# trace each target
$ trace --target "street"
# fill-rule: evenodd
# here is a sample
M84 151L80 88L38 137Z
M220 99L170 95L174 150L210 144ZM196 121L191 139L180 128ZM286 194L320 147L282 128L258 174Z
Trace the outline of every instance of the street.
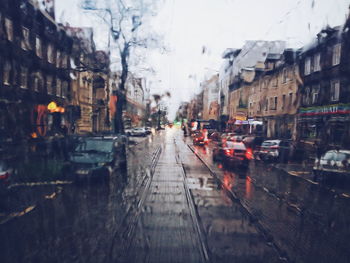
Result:
M189 138L184 138L180 129L168 129L141 139L128 150L128 171L117 171L108 183L75 185L70 182L55 182L48 184L23 185L15 187L8 201L15 207L6 213L1 213L0 235L1 239L1 262L286 262L327 262L330 256L334 262L345 262L349 254L345 242L349 232L347 225L349 220L348 198L342 197L298 177L287 175L279 170L258 162L252 162L248 171L231 172L212 162L210 154L211 147L192 146Z

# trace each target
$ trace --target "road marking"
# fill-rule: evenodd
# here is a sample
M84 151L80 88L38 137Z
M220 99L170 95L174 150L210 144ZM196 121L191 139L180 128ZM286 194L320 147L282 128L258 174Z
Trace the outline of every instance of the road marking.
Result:
M36 182L18 183L13 184L8 187L10 188L23 186L27 186L31 187L34 186L51 185L59 185L72 184L72 181L63 181L57 180L59 181L52 181Z
M34 205L32 206L30 206L19 212L14 212L10 214L4 219L1 222L0 220L0 224L3 224L16 217L20 217L34 210L36 206Z

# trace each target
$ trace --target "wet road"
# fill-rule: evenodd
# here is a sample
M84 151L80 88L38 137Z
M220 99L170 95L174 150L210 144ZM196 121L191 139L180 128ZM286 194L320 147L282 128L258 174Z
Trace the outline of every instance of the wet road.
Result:
M186 139L190 149L196 153L222 183L235 197L239 199L242 205L255 220L259 227L271 241L281 250L281 255L285 254L291 262L349 262L350 252L347 245L350 235L350 200L348 195L339 194L335 191L313 182L287 173L272 166L258 161L251 162L248 171L227 169L220 163L212 162L212 144L207 147L192 147L190 140Z
M290 262L331 262L346 262L349 255L346 242L350 234L348 200L307 181L287 175L276 169L258 162L252 162L248 171L227 171L218 164L211 161L211 147L192 147L189 140L184 140L180 131L176 129L168 129L138 142L128 150L128 171L117 170L108 183L75 185L64 182L54 182L48 185L36 184L15 187L11 197L16 205L8 214L0 213L0 262L284 262L288 257Z

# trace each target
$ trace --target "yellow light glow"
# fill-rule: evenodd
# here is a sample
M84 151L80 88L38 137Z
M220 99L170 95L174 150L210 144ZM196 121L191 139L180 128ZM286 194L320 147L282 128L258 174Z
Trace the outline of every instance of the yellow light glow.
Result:
M47 107L50 112L54 112L57 108L57 104L53 101L49 103Z

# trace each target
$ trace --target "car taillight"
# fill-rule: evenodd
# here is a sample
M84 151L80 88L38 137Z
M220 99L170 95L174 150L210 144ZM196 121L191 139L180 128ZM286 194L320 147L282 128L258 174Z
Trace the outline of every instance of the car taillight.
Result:
M249 160L253 159L253 153L251 149L249 148L246 150L245 157Z
M9 178L10 174L8 172L4 173L6 174L0 175L0 179L1 179L5 180Z
M277 145L273 146L271 146L270 149L279 149L279 146Z
M229 156L233 156L234 152L234 150L232 149L226 149L225 152L225 154Z

